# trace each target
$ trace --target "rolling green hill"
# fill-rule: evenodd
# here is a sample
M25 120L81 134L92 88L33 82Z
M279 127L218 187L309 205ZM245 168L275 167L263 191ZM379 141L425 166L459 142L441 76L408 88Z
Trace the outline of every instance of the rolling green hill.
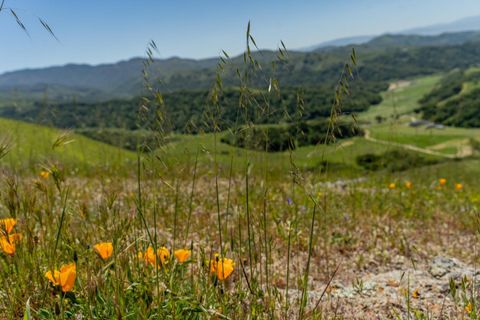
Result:
M366 127L370 138L380 144L395 146L399 146L426 154L444 155L450 157L465 157L471 155L474 151L472 147L472 139L480 142L480 130L450 127L433 127L426 124L412 127L410 123L419 119L417 111L423 101L428 98L431 92L443 92L448 99L452 98L447 90L438 90L443 87L442 83L453 80L450 74L421 77L392 83L388 91L383 93L384 101L380 104L372 107L367 111L359 114L360 122L369 124ZM476 87L473 81L463 88L468 91ZM476 69L469 69L466 74L474 74Z
M418 77L412 79L400 81L396 81L390 84L389 89L382 93L382 101L380 104L372 106L365 112L359 114L359 119L363 121L373 121L390 119L394 117L413 113L419 105L418 101L425 95L430 92L442 77L442 75L437 75Z
M68 135L68 143L57 148L51 147L54 143L64 132L57 129L11 120L0 118L0 143L8 142L10 150L6 156L0 160L0 166L19 173L29 173L38 174L43 167L49 167L54 164L66 169L69 175L108 174L106 175L133 174L135 170L137 155L133 152L122 149L93 140L77 134ZM253 171L264 170L264 166L268 162L268 172L274 176L286 173L291 169L290 156L294 158L297 166L302 170L312 171L323 170L326 163L331 167L335 167L338 175L355 175L362 170L355 162L356 156L368 153L380 154L389 150L398 149L393 147L379 145L359 137L345 139L336 144L299 147L290 154L288 151L272 153L242 149L220 142L220 138L227 133L220 133L217 137L217 157L222 170L228 170L231 162L235 172L241 172L244 168L244 154L248 152ZM170 137L170 142L157 151L163 162L173 164L192 162L199 151L199 165L206 167L210 167L215 147L215 135L210 133L193 135L177 134Z
M420 101L421 105L417 112L421 113L424 119L440 123L451 126L466 127L480 127L480 70L477 68L471 68L465 71L461 70L454 71L450 73L430 92L423 97Z
M222 170L228 170L231 162L235 170L242 171L245 165L244 154L248 152L253 170L264 170L264 165L268 162L268 169L273 175L289 171L291 155L301 170L313 171L323 170L326 164L335 170L335 175L357 175L364 171L356 162L357 157L368 154L380 155L397 150L413 152L429 159L440 159L452 157L465 157L472 154L470 139L480 140L480 130L455 128L429 129L423 127L413 128L408 125L415 115L414 111L419 105L417 101L436 86L441 75L416 78L393 83L388 91L384 91L385 100L379 105L359 114L359 121L369 133L369 137L357 137L341 140L331 145L316 145L299 147L291 153L287 151L272 153L242 149L222 143L221 139L227 132L217 134L217 156ZM9 137L13 143L11 151L7 157L1 160L4 165L18 169L38 171L41 165L55 162L62 163L74 173L78 171L90 172L99 168L124 168L129 165L131 169L136 158L136 154L95 141L79 135L72 135L73 142L63 147L53 150L52 143L61 134L60 130L12 120L0 119L0 137ZM198 150L200 165L210 166L215 149L214 133L196 135L178 134L172 135L169 143L160 149L162 161L169 163L192 162ZM385 119L378 124L375 119L379 114Z
M443 75L434 75L393 82L389 90L382 93L384 100L381 104L371 107L368 111L360 113L358 117L360 125L368 131L371 139L363 137L358 137L342 140L335 144L300 147L293 151L292 155L300 169L311 171L322 170L324 160L334 169L335 174L361 174L362 170L356 162L357 157L366 154L373 154L380 155L398 150L415 153L430 160L447 161L469 157L473 152L469 139L475 139L480 142L480 130L447 127L443 129L428 129L424 126L415 128L408 125L416 116L414 110L419 107L419 100L436 86ZM208 164L215 148L213 134L202 134L200 135L176 135L174 143L169 144L166 148L166 154L171 161L178 161L185 158L193 159L197 150L204 150L200 154L200 161ZM288 151L272 153L268 153L257 151L248 151L253 166L258 169L262 169L262 163L268 163L270 170L277 172L283 172L289 169L290 164L289 159L290 155ZM220 133L217 138L217 157L223 169L227 170L232 160L235 169L242 170L245 165L244 159L245 149L237 148L220 142L225 133ZM375 119L379 115L383 117L383 122L377 123ZM443 167L449 167L449 164L442 164Z
M135 161L136 157L135 153L129 152L122 149L89 139L84 136L73 134L66 139L71 142L57 148L52 147L53 143L63 134L60 130L22 122L0 118L0 142L6 143L10 146L10 150L6 156L0 160L0 165L7 165L8 167L17 171L40 171L40 164L48 165L57 163L67 169L72 173L79 172L87 172L107 170L113 172L119 168L130 165Z

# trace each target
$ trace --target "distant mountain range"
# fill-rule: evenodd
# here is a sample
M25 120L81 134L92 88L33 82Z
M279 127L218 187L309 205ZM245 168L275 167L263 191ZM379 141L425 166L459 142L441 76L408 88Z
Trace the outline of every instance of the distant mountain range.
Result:
M409 60L403 63L410 66L409 73L399 72L400 65L393 72L380 74L374 69L368 71L371 79L384 81L390 77L427 73L446 68L463 66L467 63L478 63L479 59L469 53L480 47L480 31L466 31L450 33L452 30L480 28L480 16L460 20L453 23L432 26L404 31L400 34L389 34L376 37L357 37L334 40L306 51L289 51L289 63L281 67L277 72L286 86L305 86L334 81L351 50L351 43L360 43L354 46L357 50L361 69L376 64L388 66L399 62L394 60L405 55L404 50L410 50ZM13 101L40 101L45 98L50 101L69 102L73 100L87 102L105 101L114 98L129 98L141 94L144 87L142 75L143 59L135 58L115 63L98 65L72 64L36 69L27 69L0 74L0 107L11 105ZM175 57L167 59L155 60L150 70L151 80L161 84L161 89L169 92L181 90L204 90L210 87L214 79L218 58L196 60ZM412 52L421 48L451 46L461 46L469 43L476 43L476 47L457 48L449 49L447 56L452 56L453 51L462 56L465 52L465 63L456 57L454 63L445 60L441 52L432 53L427 50ZM235 66L240 66L243 62L243 55L231 58L233 67L225 73L225 85L235 85ZM266 63L276 57L276 52L264 50L253 53L257 59ZM438 61L428 61L435 56ZM429 70L425 65L432 65ZM419 70L416 74L414 68Z
M443 33L451 33L467 31L475 31L480 30L480 16L471 16L473 17L468 17L451 22L447 23L438 24L422 27L409 29L399 33L403 34L431 35L437 35Z
M35 69L27 69L0 74L0 92L29 92L33 94L48 91L55 96L49 98L59 99L63 93L76 93L79 98L91 97L95 100L102 97L121 97L130 96L135 92L134 88L142 85L142 78L141 74L144 60L140 58L132 58L132 59L115 63L98 65L72 64ZM152 68L160 71L167 81L170 76L190 72L197 72L203 69L210 69L216 67L217 59L207 59L199 60L175 58L156 60Z
M372 47L376 49L384 48L407 47L417 47L440 46L447 46L460 45L469 42L476 42L480 41L480 31L465 31L467 32L449 33L443 33L439 35L430 36L420 35L396 35L388 34L377 37L365 43L365 46Z
M430 36L439 35L445 33L457 33L467 31L476 31L480 30L480 16L472 16L447 23L437 24L428 26L409 29L403 31L391 33L397 35L417 35ZM300 51L312 51L320 49L350 45L357 45L366 43L379 36L377 35L359 35L361 36L346 37L323 42L303 49Z
M300 51L308 52L311 51L315 51L319 49L327 48L331 48L344 46L351 45L357 45L366 43L372 40L372 39L376 37L372 35L367 35L363 36L355 36L335 39L323 42L319 44L300 49Z

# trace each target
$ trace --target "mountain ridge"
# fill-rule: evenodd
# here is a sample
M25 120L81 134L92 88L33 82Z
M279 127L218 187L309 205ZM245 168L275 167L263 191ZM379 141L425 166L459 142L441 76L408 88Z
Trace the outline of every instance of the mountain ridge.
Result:
M320 49L327 49L331 47L337 47L346 45L361 44L367 43L373 39L387 34L398 35L410 35L433 36L445 33L456 33L468 31L476 31L480 30L480 15L476 15L459 19L449 22L411 28L397 32L387 32L376 35L361 35L338 38L321 42L315 45L308 46L300 51L314 51Z
M8 72L0 75L0 102L10 99L15 94L38 101L43 97L37 88L46 88L50 99L61 101L70 101L74 100L91 101L107 100L114 98L129 98L141 94L144 89L142 71L145 60L137 56L114 63L103 63L98 65L80 64L69 64L36 69L26 69ZM210 87L214 79L219 58L194 59L175 57L164 59L155 59L149 70L151 81L161 84L162 91L193 90L204 90ZM308 52L290 51L288 65L279 68L287 77L287 85L307 85L313 81L325 81L334 77L350 54L351 50L350 46L342 46ZM358 53L365 58L384 55L386 51L431 47L454 46L471 42L480 43L480 32L467 31L459 33L446 33L434 36L410 35L382 35L356 47ZM231 65L226 71L226 85L234 85L235 69L243 64L243 54L231 58ZM266 64L276 57L277 52L270 50L261 50L252 53L260 62ZM318 72L325 73L319 77Z

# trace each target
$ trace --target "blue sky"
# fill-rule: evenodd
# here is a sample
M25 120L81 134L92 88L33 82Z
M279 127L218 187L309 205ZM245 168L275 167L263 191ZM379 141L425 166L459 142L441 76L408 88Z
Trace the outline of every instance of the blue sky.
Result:
M93 64L118 61L142 55L149 40L154 39L159 47L161 59L172 56L199 58L217 56L223 48L232 55L242 52L247 21L251 20L253 34L261 48L276 48L282 39L289 49L305 47L324 41L347 36L378 34L398 31L415 27L451 21L468 16L480 15L480 0L262 0L221 1L215 0L6 0L5 6L14 8L29 30L30 36L24 34L6 9L0 12L0 72L23 68L56 65L72 62ZM41 27L36 17L41 17L51 25L60 40L56 42Z

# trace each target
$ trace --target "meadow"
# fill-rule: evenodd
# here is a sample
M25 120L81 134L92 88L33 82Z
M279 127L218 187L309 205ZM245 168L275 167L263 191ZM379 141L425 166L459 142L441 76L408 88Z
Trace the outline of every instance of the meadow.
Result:
M158 131L162 139L169 138L169 142L150 152L133 152L58 129L14 120L0 119L1 197L0 313L4 319L304 319L394 318L403 319L464 318L477 319L476 274L447 278L438 277L438 288L417 274L429 271L431 259L441 255L473 267L478 263L477 250L480 160L472 140L480 140L480 130L455 128L431 129L408 127L420 98L433 89L443 74L408 79L407 85L392 87L383 93L383 102L358 115L358 122L370 134L276 153L237 148L220 142L225 131L215 130L215 114L222 88L219 79L211 91L213 110L207 110L214 130L194 135ZM358 164L357 156L368 154L381 156L392 151L420 154L435 161L428 165L391 170L368 170ZM247 82L253 69L258 71L256 61L249 53L244 58L247 65L240 78L240 108L255 108ZM340 108L343 82L341 78L332 109ZM162 100L155 94L148 105ZM386 277L372 282L372 275L382 275Z

